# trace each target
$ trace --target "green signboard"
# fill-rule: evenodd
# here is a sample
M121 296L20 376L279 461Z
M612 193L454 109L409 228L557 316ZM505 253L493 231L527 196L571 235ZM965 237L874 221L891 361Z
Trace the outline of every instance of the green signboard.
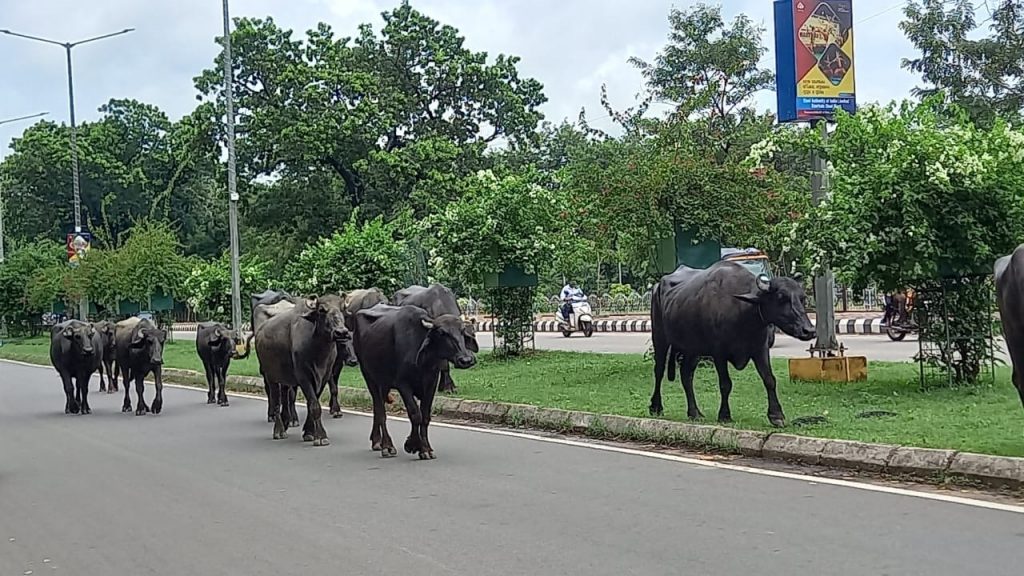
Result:
M674 237L659 240L655 247L655 259L659 273L667 274L672 272L682 265L694 268L705 269L721 259L721 243L716 240L697 240L693 232L678 224L675 227Z

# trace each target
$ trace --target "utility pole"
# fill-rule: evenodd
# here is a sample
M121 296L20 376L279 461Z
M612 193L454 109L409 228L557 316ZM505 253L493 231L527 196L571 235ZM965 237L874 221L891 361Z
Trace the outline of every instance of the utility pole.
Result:
M74 230L76 234L82 233L79 164L78 153L72 66L72 49L77 46L133 32L135 28L128 28L123 30L74 42L61 42L45 38L13 32L3 28L0 33L21 38L59 46L65 50L68 82L69 106L71 137L72 178L74 213ZM79 319L86 321L88 317L88 300L83 296L79 301Z
M231 49L231 30L228 0L223 0L223 13L224 41L223 63L226 116L228 164L229 223L232 291L232 327L241 338L242 322L240 275L238 221L238 201L236 171L235 132L233 98L233 63Z
M829 267L825 266L814 280L817 337L814 350L823 356L834 356L839 347L835 331L835 319L834 302L835 284L833 275ZM812 177L811 181L812 203L817 206L828 197L827 167L827 161L817 149L812 155ZM811 126L820 129L822 147L827 142L828 134L828 125L826 120L814 120Z

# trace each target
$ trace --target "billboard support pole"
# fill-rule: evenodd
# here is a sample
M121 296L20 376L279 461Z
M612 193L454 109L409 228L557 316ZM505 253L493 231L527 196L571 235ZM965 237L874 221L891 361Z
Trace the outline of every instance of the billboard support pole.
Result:
M832 272L826 263L821 269L819 275L814 278L816 321L816 340L813 350L824 356L834 356L839 347L836 334L834 302L835 284ZM812 156L811 189L812 205L817 206L828 197L827 162L820 149L816 149ZM824 120L816 120L811 122L812 129L816 128L820 129L821 144L823 149L828 140L828 122Z

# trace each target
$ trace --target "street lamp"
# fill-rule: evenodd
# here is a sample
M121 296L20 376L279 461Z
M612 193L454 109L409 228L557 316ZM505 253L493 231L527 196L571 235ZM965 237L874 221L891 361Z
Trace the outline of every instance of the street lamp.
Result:
M4 225L3 181L2 175L0 175L0 264L4 264L5 258ZM42 112L36 114L14 118L4 120L0 120L0 125L32 119L44 116L49 112ZM4 148L0 146L0 164L1 166L4 154Z
M233 65L231 49L229 6L229 0L223 0L223 11L224 45L223 64L226 116L226 122L228 162L229 223L232 287L232 326L238 336L241 336L242 317L241 311L240 275L238 225L238 201L236 171L235 136L233 96Z
M72 176L74 207L74 225L76 233L80 233L82 229L77 139L77 130L75 114L71 49L77 46L133 32L135 28L128 28L120 31L89 38L74 42L62 42L40 37L18 33L5 29L0 29L0 33L26 39L59 46L65 49L66 54L71 132ZM81 320L87 320L87 300L83 297L79 303L79 315Z

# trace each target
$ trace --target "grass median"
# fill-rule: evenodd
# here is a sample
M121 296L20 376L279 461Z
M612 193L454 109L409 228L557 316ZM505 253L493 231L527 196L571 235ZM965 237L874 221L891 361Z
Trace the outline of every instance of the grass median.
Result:
M870 362L868 382L850 384L790 382L786 360L774 360L780 399L790 424L798 417L825 416L828 422L804 426L788 426L785 432L804 435L957 450L1009 456L1024 456L1024 411L1009 379L1009 368L998 367L996 381L967 388L920 390L916 363ZM651 363L641 356L560 352L540 352L526 359L506 363L483 353L476 368L453 372L459 397L646 418L653 380ZM742 372L733 371L734 385L731 401L734 428L770 430L763 387L752 365ZM700 407L713 424L719 401L717 377L712 366L703 366L698 370L695 386ZM9 342L0 348L0 357L42 364L49 364L47 339ZM167 367L203 371L192 341L170 342L164 354ZM664 384L665 418L685 420L685 399L678 381ZM255 357L232 363L231 374L254 376L259 375ZM341 385L364 387L358 368L343 371ZM872 411L894 412L895 416L864 418L857 415Z

